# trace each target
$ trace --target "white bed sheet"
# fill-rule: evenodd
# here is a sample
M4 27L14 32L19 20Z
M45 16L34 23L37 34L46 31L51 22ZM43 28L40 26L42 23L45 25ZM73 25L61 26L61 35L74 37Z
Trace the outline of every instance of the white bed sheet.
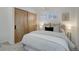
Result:
M22 42L24 45L25 50L32 51L68 51L71 49L68 47L72 47L72 49L74 45L66 38L64 34L55 32L43 31L36 31L32 32L28 34L24 35L23 40L22 38Z

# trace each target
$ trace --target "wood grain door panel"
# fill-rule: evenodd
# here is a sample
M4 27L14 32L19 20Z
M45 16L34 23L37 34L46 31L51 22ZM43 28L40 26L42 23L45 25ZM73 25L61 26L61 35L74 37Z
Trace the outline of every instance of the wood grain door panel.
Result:
M36 29L34 28L38 28L34 25L36 25L36 15L32 13L28 12L28 20L29 32L35 31Z
M19 9L15 9L15 27L16 25L15 34L15 42L18 42L22 40L23 36L27 31L27 12L23 11Z
M22 39L24 35L28 33L36 30L37 28L36 14L29 12L16 8L15 9L15 26L14 24L15 28L15 43L20 42Z

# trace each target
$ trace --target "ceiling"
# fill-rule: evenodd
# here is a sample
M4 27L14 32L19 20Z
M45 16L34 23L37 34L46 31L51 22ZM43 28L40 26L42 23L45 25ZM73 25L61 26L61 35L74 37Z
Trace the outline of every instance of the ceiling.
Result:
M57 12L69 11L70 9L70 11L73 10L79 9L79 8L75 7L18 7L22 9L31 11L35 13L42 13L46 11L47 12L51 11L54 12L54 11Z

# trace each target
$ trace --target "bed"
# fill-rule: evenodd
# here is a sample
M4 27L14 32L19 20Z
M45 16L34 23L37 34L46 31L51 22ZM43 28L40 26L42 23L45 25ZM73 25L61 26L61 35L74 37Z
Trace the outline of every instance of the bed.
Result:
M75 48L75 45L66 37L64 33L55 32L47 31L34 31L28 34L25 34L21 42L23 44L24 50L29 51L69 51L74 48Z

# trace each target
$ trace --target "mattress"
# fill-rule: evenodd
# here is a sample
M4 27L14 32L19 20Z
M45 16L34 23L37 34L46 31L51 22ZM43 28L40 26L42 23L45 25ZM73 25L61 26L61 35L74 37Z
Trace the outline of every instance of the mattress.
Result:
M25 35L24 36L21 42L23 45L26 51L69 51L71 49L75 47L75 45L66 37L64 33L53 32L47 31L34 31L30 33Z

